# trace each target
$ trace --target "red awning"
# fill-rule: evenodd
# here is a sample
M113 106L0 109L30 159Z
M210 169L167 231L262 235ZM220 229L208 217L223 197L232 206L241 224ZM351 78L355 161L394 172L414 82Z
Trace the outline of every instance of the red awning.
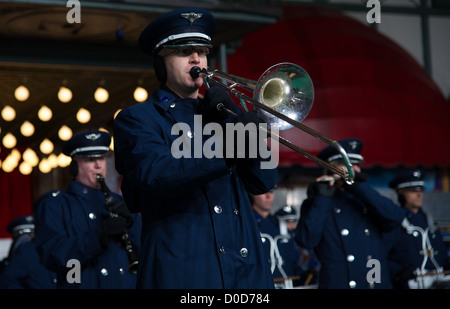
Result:
M411 55L394 42L368 25L359 22L338 12L320 8L302 7L285 7L285 17L277 23L245 36L236 52L228 57L228 71L232 74L256 80L268 67L281 62L292 62L304 68L312 78L315 90L315 100L311 111L303 124L335 140L351 137L362 139L364 146L362 153L367 165L398 166L450 166L450 147L446 141L450 135L450 105L430 76ZM281 132L282 136L315 155L328 145L295 128ZM318 166L295 151L280 145L280 167L289 165Z

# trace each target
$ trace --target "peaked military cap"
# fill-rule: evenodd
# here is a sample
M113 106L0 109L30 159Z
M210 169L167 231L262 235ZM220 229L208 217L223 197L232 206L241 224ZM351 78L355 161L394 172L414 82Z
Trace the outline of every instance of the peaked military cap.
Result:
M287 220L293 220L293 221L297 220L297 217L295 209L291 206L290 205L286 205L280 209L275 213L275 216L283 220L289 221Z
M422 191L424 188L424 179L423 172L418 169L412 169L403 172L398 175L390 181L389 186L390 188L395 189L409 188L418 191Z
M201 46L212 47L211 40L215 33L216 27L215 17L205 9L197 8L180 8L161 15L150 23L143 31L140 36L138 43L140 49L146 54L155 54L163 47L173 47L171 48L190 46Z
M351 163L361 163L364 159L360 153L362 150L363 146L362 142L358 139L354 138L349 138L338 141L339 143L346 152ZM325 161L329 162L337 160L342 160L342 157L338 150L330 145L326 148L321 151L318 155L319 158Z
M34 221L34 217L31 215L25 215L17 218L11 221L8 225L6 229L7 233L13 234L19 231L23 231L23 233L28 233L35 229Z
M71 139L64 144L62 150L65 155L73 157L75 156L90 157L100 157L105 155L109 150L109 146L111 142L111 136L107 132L101 131L86 131L73 136Z

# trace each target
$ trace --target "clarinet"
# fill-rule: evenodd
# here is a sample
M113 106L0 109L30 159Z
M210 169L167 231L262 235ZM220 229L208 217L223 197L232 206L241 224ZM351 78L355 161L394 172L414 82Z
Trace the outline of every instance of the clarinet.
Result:
M127 254L129 262L128 272L133 273L131 274L136 274L138 269L138 260L134 251L133 250L133 245L131 241L127 232L125 232L121 237L121 244L124 248ZM97 180L99 181L101 188L106 200L105 207L109 212L111 217L117 217L118 215L111 210L111 203L113 202L114 198L111 196L110 191L106 184L103 176L97 173Z

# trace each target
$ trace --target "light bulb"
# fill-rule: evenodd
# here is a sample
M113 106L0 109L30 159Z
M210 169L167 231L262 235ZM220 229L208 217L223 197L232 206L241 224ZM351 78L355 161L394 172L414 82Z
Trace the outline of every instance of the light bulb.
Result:
M39 164L39 170L43 173L49 173L52 169L50 163L49 164L48 159L45 158L41 160Z
M105 88L99 87L98 87L95 92L94 95L95 100L99 103L103 103L107 101L109 97L109 93L108 92Z
M44 105L39 109L38 114L38 116L40 120L45 122L49 121L52 117L52 113L51 109Z
M19 165L19 169L20 173L24 175L28 175L31 174L33 167L28 163L24 161L25 162L23 162Z
M58 99L63 103L67 103L71 101L72 97L72 92L69 88L62 86L61 86L58 92Z
M39 160L35 151L30 148L27 148L22 155L23 160L29 164L33 167L35 167L39 162Z
M79 122L84 124L85 123L89 122L91 118L91 114L90 113L87 109L83 108L80 108L77 113L76 116L76 117Z
M6 121L10 121L14 120L16 116L16 112L15 109L8 105L7 105L2 109L1 114L2 118Z
M20 129L20 133L21 132L23 136L28 137L32 136L34 134L35 130L34 125L30 122L27 120L21 125Z
M61 140L66 141L70 139L72 137L73 133L71 129L68 126L64 125L59 129L58 134L58 135Z
M133 95L135 100L138 102L142 102L146 101L148 97L148 93L147 90L139 86L135 88L134 95Z
M43 140L40 145L40 151L45 154L49 154L53 151L54 147L53 143L48 139L47 138Z
M26 101L29 97L29 89L22 85L18 87L17 87L14 93L15 98L19 101Z
M12 134L8 132L3 138L2 142L4 146L5 147L9 149L16 147L17 141L16 137Z

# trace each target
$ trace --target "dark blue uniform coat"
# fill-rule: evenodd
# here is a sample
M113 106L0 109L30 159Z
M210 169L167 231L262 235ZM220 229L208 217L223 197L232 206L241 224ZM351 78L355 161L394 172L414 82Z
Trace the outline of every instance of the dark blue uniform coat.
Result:
M404 228L400 226L390 232L383 235L388 252L388 261L392 280L395 288L408 288L408 281L401 278L408 273L411 273L421 266L424 260L422 241L422 234L418 232L414 232L409 235ZM410 213L407 219L412 225L420 227L424 230L429 227L428 235L432 248L435 250L434 257L437 263L445 270L450 270L450 265L447 253L446 246L443 240L442 235L437 226L429 226L427 216L421 208L417 214ZM425 269L437 271L429 257L425 265Z
M101 247L97 235L101 224L110 214L105 208L105 198L101 190L91 190L72 179L67 190L55 191L36 201L35 210L36 234L35 238L37 250L45 267L57 273L57 288L111 289L128 288L135 288L137 275L131 274L127 271L129 263L125 250L114 241L110 242L105 250ZM135 250L139 253L140 241L141 221L139 216L134 213L133 218L134 223L129 230L130 239L135 245ZM67 262L71 259L77 259L81 266L81 283L69 283L66 277L69 270L76 269L72 265L66 268ZM123 199L119 194L111 193L114 199Z
M337 190L332 199L318 195L314 198L306 200L301 209L301 214L296 232L296 239L301 246L314 249L321 264L319 275L319 288L343 289L354 288L392 288L389 276L385 250L383 246L381 232L392 229L400 224L407 214L390 200L382 196L366 183L361 183L353 193ZM380 283L370 284L367 279L368 272L374 268L374 264L366 265L369 259L377 259L380 264ZM369 276L371 280L377 277L372 272Z
M148 102L135 105L122 111L115 120L114 127L116 162L116 169L124 175L122 190L126 203L142 214L143 221L142 242L142 255L139 272L138 287L143 288L273 288L270 271L265 260L260 237L246 190L254 194L261 194L273 189L277 180L277 170L261 170L257 158L240 162L229 170L223 158L202 156L189 158L183 157L176 159L171 152L171 145L179 136L178 131L171 135L172 126L177 123L187 123L197 138L201 138L201 133L194 130L194 113L198 112L198 99L180 99L161 89L157 89L152 95Z
M3 271L0 275L0 289L52 289L56 288L55 274L47 270L40 261L40 257L36 251L35 242L31 239L25 242L24 242L17 247L5 263L5 267Z

